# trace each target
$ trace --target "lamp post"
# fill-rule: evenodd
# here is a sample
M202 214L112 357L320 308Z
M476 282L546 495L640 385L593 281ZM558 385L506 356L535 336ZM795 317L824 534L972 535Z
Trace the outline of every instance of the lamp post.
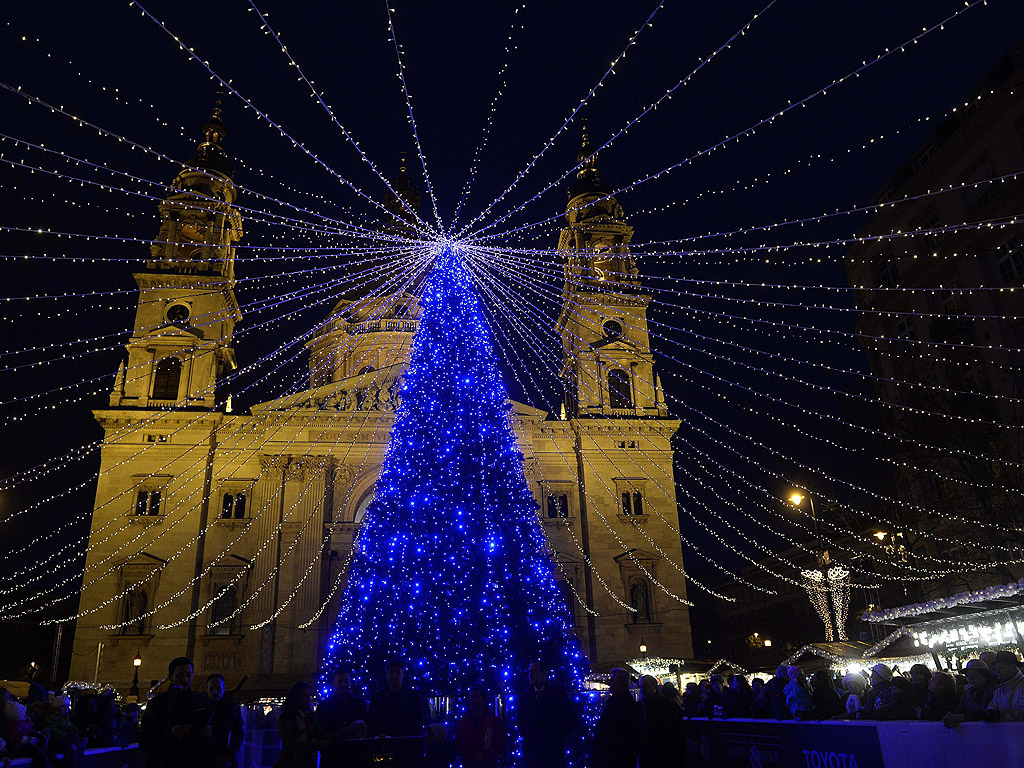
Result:
M829 556L824 544L817 521L812 495L808 493L805 495L799 492L795 491L789 497L790 502L795 506L800 507L805 498L808 500L814 531L819 544L820 554L820 565L824 570L829 562Z
M643 659L646 660L647 648L646 644L642 642L639 647L639 650Z
M140 653L137 652L137 656L133 659L134 673L132 685L130 689L129 694L137 704L139 697L139 671L142 661Z

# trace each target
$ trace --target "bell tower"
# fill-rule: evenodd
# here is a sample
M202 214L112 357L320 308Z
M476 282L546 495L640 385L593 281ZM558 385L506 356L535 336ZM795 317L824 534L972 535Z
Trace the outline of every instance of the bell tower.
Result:
M197 150L172 182L172 190L159 205L161 224L144 271L135 274L139 297L133 334L127 345L127 362L121 364L110 399L110 407L165 408L223 408L228 395L224 385L226 375L237 367L231 343L234 325L241 317L234 291L234 245L242 236L241 216L233 206L237 195L232 168L221 145L226 134L219 102L204 127Z
M582 164L570 193L565 217L568 225L561 231L558 249L564 256L564 282L561 311L557 326L563 344L563 376L566 416L667 417L659 383L653 371L646 315L650 297L642 293L635 262L628 248L634 229L626 223L622 209L597 169L596 156L584 126L582 144L577 160Z

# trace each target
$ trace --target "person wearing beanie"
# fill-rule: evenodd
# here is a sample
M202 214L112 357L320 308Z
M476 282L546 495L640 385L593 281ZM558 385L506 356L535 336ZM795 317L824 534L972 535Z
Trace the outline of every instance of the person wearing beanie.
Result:
M788 708L793 717L798 720L807 720L814 717L814 700L803 678L802 672L798 666L789 666L786 671L790 682L785 686L786 702Z
M998 682L995 674L984 661L977 659L970 659L965 666L964 671L968 681L961 701L943 720L945 726L951 728L956 726L965 721L975 721L988 719L987 711Z
M991 721L1012 721L1024 719L1024 674L1021 673L1016 655L1008 651L1000 651L995 654L994 665L995 672L1000 682L994 692L987 710L987 719Z
M871 684L870 689L862 699L862 704L856 714L857 719L876 719L876 710L882 707L878 700L891 688L893 675L891 668L883 663L879 663L871 668Z
M913 720L917 718L917 702L914 696L910 680L904 677L894 675L889 686L880 693L875 702L873 719L885 721L898 720Z

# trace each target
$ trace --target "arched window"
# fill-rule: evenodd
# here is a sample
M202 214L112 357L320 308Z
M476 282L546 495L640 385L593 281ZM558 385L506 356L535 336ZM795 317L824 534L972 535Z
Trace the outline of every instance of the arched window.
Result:
M619 369L612 369L608 375L608 386L610 406L614 409L627 409L632 407L632 401L629 375L626 371Z
M158 489L153 490L140 490L137 495L135 510L135 514L140 516L147 515L155 516L160 514L161 491Z
M123 619L123 625L121 629L121 634L130 635L134 634L143 635L146 629L146 614L148 606L148 593L144 585L136 584L130 588L124 598Z
M558 495L551 495L547 496L547 518L568 518L568 497L563 493Z
M245 518L246 504L246 498L244 493L225 493L223 496L221 517L227 519L241 519Z
M182 363L179 358L171 356L164 358L157 363L154 379L152 399L159 400L177 400L178 394Z
M237 586L233 584L215 585L216 594L211 607L211 624L216 624L210 628L210 633L214 635L230 635L235 634L235 623L237 616L227 619L238 608ZM216 623L222 620L224 623Z

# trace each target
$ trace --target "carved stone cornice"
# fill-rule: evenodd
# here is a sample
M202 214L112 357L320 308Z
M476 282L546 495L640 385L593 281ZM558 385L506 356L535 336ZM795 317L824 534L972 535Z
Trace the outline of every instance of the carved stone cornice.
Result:
M291 460L291 456L281 455L260 455L259 460L261 469L261 473L267 473L276 471L280 472L286 470Z
M312 478L316 474L318 469L322 472L325 462L325 457L307 456L302 457L292 457L290 462L287 467L285 479L289 482L304 482Z

